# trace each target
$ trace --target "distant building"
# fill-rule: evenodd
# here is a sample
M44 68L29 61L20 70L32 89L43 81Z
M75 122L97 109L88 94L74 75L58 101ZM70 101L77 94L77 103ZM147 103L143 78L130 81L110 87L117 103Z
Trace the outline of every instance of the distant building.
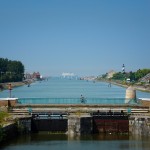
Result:
M34 72L33 75L33 79L37 79L37 80L41 79L41 76L39 72Z
M96 77L94 76L89 76L85 77L81 77L80 79L83 80L92 81L96 79Z
M68 78L73 77L75 76L74 73L62 73L62 75L64 78L68 77L66 78L70 77Z
M116 72L113 70L112 70L107 73L107 77L106 78L110 79L110 78L114 77L113 76Z
M130 78L128 78L127 77L126 82L130 82Z
M25 79L30 80L28 79L41 80L42 78L42 77L39 72L36 72L32 73L27 73L24 75Z
M28 80L28 79L32 79L32 74L28 73L25 73L24 76L24 78Z

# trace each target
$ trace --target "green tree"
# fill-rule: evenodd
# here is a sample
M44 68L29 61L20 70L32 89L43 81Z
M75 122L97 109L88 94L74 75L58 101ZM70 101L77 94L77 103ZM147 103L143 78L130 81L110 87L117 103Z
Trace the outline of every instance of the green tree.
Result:
M112 78L112 79L119 80L124 80L125 78L125 74L121 73L122 72L118 72L114 74Z
M135 74L135 80L137 81L141 78L148 74L149 72L150 74L150 69L141 69L143 70L140 69L136 71Z
M22 81L24 74L24 65L19 61L14 61L2 58L0 58L0 82L13 82Z
M130 81L135 81L135 72L130 71L129 75Z

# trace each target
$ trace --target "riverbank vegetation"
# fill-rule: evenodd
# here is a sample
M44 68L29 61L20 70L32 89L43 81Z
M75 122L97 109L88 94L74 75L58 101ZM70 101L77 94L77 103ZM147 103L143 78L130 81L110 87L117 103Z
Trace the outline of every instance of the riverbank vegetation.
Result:
M18 82L23 80L24 76L24 66L21 61L11 60L6 59L8 58L0 58L0 83L13 82Z
M108 82L122 86L127 87L131 85L135 87L135 89L145 91L150 92L150 69L140 69L134 72L130 71L131 72L116 72L110 75L109 73L104 74L100 77L97 78L97 80Z
M8 139L12 136L14 135L12 134L11 130L9 135L8 132L3 128L7 127L6 128L9 126L14 126L12 125L16 122L15 121L11 115L5 110L6 111L1 110L4 108L0 107L0 143L7 139Z
M149 73L150 73L150 69L140 69L135 72L129 71L131 72L127 73L118 72L113 75L112 79L117 80L125 80L129 78L131 82L139 82L139 80L145 76Z
M1 127L6 121L7 123L7 117L8 119L9 115L7 112L1 111L0 112L0 123Z

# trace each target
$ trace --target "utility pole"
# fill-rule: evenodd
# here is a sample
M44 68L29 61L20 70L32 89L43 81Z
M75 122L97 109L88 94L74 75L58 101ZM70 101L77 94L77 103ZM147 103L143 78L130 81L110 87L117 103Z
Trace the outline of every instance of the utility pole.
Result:
M9 98L11 98L11 96L12 86L10 82L8 85L9 94Z

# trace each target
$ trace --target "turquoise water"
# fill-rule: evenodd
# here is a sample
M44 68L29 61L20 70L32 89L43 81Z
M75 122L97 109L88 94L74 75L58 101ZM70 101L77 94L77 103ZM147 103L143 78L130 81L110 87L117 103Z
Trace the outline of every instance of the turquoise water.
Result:
M19 104L115 104L113 105L118 104L125 104L126 102L124 98L84 98L84 100L85 101L81 102L81 98L20 98L18 101ZM134 104L136 104L136 101L135 100L131 100L127 103Z
M118 87L120 86L113 85L110 87L108 87L108 83L102 82L96 82L94 83L91 81L78 80L72 79L73 80L57 78L56 77L54 78L49 78L49 80L47 81L38 82L32 83L30 87L27 87L27 85L15 88L12 91L12 97L23 98L62 98L66 99L69 98L76 99L80 99L81 94L87 99L110 98L108 99L117 98L115 99L120 98L122 99L126 97L125 96L126 88ZM138 98L143 97L150 98L150 93L143 92L139 91L137 91L137 96ZM0 97L9 97L9 91L7 90L0 92Z

